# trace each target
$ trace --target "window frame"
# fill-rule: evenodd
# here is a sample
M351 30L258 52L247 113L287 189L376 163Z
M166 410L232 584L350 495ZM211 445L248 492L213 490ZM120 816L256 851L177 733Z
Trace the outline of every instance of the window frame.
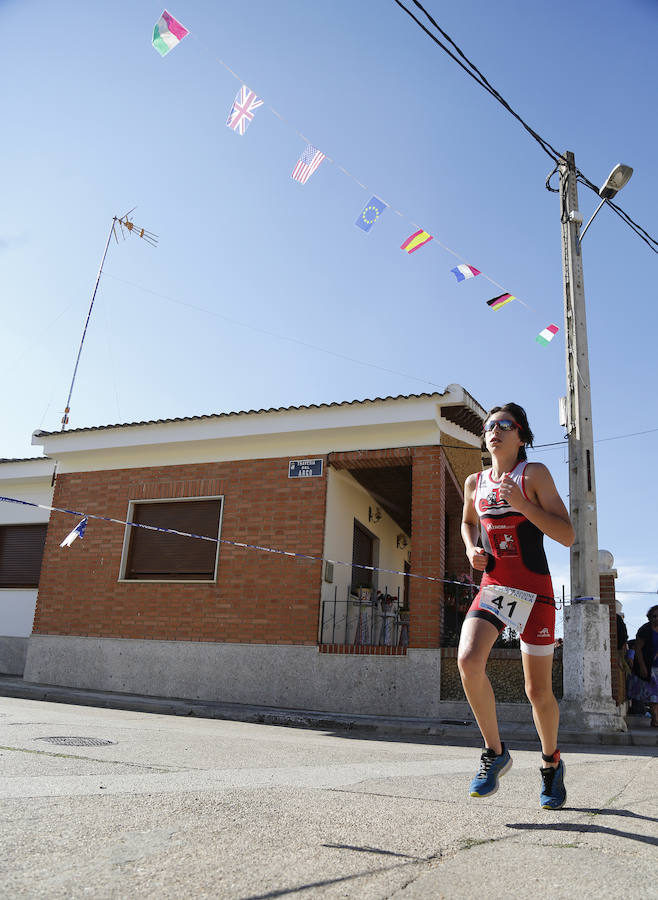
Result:
M166 578L134 578L126 577L126 572L130 550L131 536L134 526L126 525L124 533L119 573L117 581L124 584L216 584L218 575L220 540L222 529L225 501L225 495L211 495L180 497L171 497L148 499L129 499L126 522L133 522L133 511L137 505L143 505L160 503L195 502L199 501L216 500L220 501L220 509L218 525L217 542L214 563L214 574L212 579Z

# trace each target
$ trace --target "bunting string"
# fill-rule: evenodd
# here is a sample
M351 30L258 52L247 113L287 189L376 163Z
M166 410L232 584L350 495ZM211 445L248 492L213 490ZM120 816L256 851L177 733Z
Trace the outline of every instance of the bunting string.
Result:
M132 522L102 515L45 505L17 498L0 495L0 502L7 502L75 516L82 519L59 546L70 546L74 539L73 535L77 532L76 536L82 537L88 525L88 520L93 519L132 528L141 528L152 531L200 540L216 544L257 551L293 558L325 563L350 568L356 568L371 572L378 572L437 583L477 588L473 583L441 578L379 567L347 562L259 545L200 535L175 529ZM560 598L546 595L537 595L537 602L542 602L559 608Z
M329 155L321 151L282 114L250 89L245 81L196 34L190 31L165 10L154 30L153 45L163 57L186 36L190 36L201 46L208 56L225 69L242 86L236 97L226 124L240 135L244 135L257 107L266 108L307 145L293 170L292 177L304 185L324 160L333 165L360 188L369 193L371 189ZM483 272L470 265L464 256L445 244L436 236L428 232L402 212L375 194L354 224L366 232L370 230L384 210L390 208L395 214L409 223L415 230L400 247L409 254L432 241L460 262L459 270L470 269L504 293L486 302L492 310L496 311L506 304L498 302L503 295L508 303L515 302L532 311L531 306L516 295L507 292L505 287ZM559 329L556 325L550 324L539 332L535 339L541 346L547 346ZM381 207L370 222L365 217L374 200L378 200ZM163 30L168 33L166 49L161 46ZM552 338L545 339L547 328ZM362 220L370 227L364 227Z

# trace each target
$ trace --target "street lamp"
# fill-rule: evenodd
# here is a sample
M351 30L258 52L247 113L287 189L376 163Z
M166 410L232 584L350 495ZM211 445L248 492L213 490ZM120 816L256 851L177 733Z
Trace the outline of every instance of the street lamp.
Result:
M633 168L622 164L617 164L608 177L603 185L599 190L599 194L603 199L584 228L580 236L581 244L587 230L598 213L606 201L612 199L627 183L630 179L633 173Z
M569 502L571 519L575 532L575 541L570 551L571 606L564 609L564 645L563 668L564 692L561 707L562 721L582 731L626 731L626 725L612 698L609 640L610 635L607 609L600 604L600 586L598 564L598 539L591 396L583 273L581 250L583 236L601 207L623 187L632 175L632 168L617 165L599 191L602 201L580 236L583 217L578 208L577 171L573 152L565 152L558 163L561 222L565 320L566 364L566 397L562 398L560 424L566 426L569 452Z

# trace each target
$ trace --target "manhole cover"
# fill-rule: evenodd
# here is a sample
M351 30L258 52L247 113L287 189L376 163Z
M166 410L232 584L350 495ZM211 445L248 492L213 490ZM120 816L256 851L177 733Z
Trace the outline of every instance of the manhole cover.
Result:
M36 738L35 740L43 741L62 746L101 746L112 745L117 743L111 740L99 738L79 736L52 736Z

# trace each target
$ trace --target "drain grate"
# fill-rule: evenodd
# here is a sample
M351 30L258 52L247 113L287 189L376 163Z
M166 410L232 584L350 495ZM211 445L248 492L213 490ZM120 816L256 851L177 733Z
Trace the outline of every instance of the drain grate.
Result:
M453 719L441 719L439 724L453 725L467 727L469 727L472 723L469 721Z
M40 737L34 739L57 745L64 746L103 746L116 744L117 742L107 739L79 736L50 736L46 737Z

